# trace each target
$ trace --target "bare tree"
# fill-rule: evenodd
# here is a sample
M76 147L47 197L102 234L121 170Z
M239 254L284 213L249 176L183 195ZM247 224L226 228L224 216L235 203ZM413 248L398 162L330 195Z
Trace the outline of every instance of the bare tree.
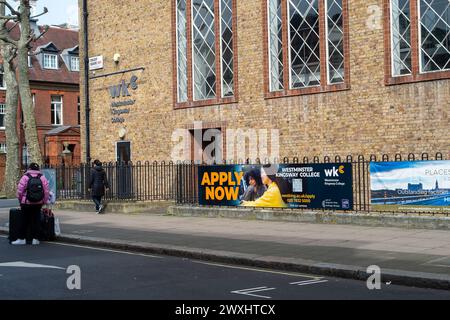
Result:
M0 3L0 34L0 53L3 59L3 65L4 79L7 87L6 96L5 121L6 151L7 150L5 177L3 189L8 198L15 197L17 183L20 177L19 146L19 139L17 131L17 119L18 97L18 87L15 72L14 58L16 57L17 49L14 45L7 41L3 40L9 37L9 31L7 27L7 23L9 19L5 18L5 4Z
M31 30L30 21L30 0L20 0L20 4L18 10L13 12L18 19L21 28L20 37L17 43L18 65L18 81L20 97L24 119L23 127L24 127L25 138L30 156L32 162L42 164L42 158L37 131L33 104L29 81L28 69L28 56L32 41L36 40L34 32ZM45 12L48 12L45 7Z
M17 120L18 92L19 92L23 110L25 138L30 155L32 161L41 164L42 159L36 126L34 110L29 82L28 69L28 59L29 51L32 47L31 43L43 35L48 29L48 27L37 37L31 29L30 22L30 18L36 18L30 16L30 0L15 0L21 2L17 10L5 0L0 0L0 52L3 58L4 64L4 75L7 89L6 98L5 131L7 143L7 159L4 188L7 195L10 196L14 195L17 181L20 176L19 143L17 132ZM18 40L13 39L10 35L10 31L20 23L20 36ZM13 25L9 30L7 23L13 21ZM10 14L6 15L5 7L8 7ZM47 13L47 8L44 8L44 12L40 15ZM31 0L35 4L35 0Z

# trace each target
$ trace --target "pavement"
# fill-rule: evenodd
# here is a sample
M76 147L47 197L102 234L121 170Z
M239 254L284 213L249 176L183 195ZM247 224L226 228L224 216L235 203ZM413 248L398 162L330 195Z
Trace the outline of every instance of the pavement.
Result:
M366 281L371 274L366 272L369 266L375 265L381 268L381 281L399 285L450 290L450 231L377 227L368 227L348 225L332 225L218 218L182 217L175 216L143 214L139 215L109 214L98 215L93 212L67 211L56 210L55 215L59 218L62 234L58 241L153 254L169 255L218 262L336 277L362 280ZM7 234L8 209L3 207L0 211L0 233Z

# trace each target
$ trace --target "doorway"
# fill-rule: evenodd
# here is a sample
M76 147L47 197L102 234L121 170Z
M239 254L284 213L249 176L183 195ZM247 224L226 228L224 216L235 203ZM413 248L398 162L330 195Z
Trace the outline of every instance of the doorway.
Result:
M121 141L116 143L116 159L117 163L116 170L116 189L118 193L118 197L121 199L129 199L133 198L133 167L131 161L131 143L128 141Z

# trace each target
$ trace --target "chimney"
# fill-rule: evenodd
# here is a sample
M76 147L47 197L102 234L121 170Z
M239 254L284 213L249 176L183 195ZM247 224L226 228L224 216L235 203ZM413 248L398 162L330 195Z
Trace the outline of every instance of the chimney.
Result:
M30 19L30 28L33 32L35 37L38 37L41 33L38 26L37 21L38 23L38 19Z

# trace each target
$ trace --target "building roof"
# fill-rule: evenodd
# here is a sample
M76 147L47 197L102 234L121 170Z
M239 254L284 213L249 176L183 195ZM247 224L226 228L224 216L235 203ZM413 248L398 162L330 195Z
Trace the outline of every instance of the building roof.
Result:
M47 136L54 135L59 135L63 133L67 133L70 131L74 131L71 133L79 134L79 126L60 126L51 130L46 133Z
M79 42L78 35L78 30L70 29L54 26L50 26L48 31L34 43L31 52L36 53L50 45L52 45L57 49L58 55L58 70L43 69L37 60L37 56L31 56L31 62L32 66L29 70L29 77L30 81L54 82L57 83L74 84L78 85L79 81L80 73L75 71L70 71L67 67L61 56L64 50L69 49L73 49L77 47ZM20 28L18 24L11 32L11 37L18 40L19 37ZM39 26L40 33L44 30L44 26ZM8 23L8 27L12 27L13 22Z

